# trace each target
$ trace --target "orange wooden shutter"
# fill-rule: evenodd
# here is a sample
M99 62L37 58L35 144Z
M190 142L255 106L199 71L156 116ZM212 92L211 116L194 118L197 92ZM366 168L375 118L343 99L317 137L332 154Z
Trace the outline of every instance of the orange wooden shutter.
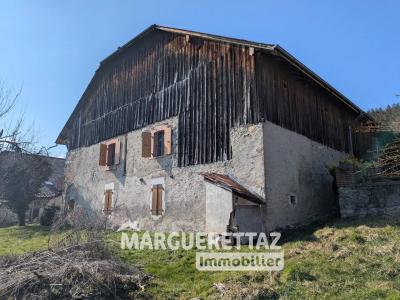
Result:
M152 191L152 204L151 211L152 215L157 215L157 211L158 195L158 190L157 186L153 186Z
M112 190L106 190L104 194L104 210L107 214L111 213L112 207Z
M164 129L164 154L167 155L172 153L172 128L170 127L168 127Z
M163 131L155 131L157 132L153 132L152 137L152 157L156 157L162 154L157 150L159 150L159 146L160 134L163 134Z
M148 158L151 157L151 133L149 132L142 132L142 157Z
M110 211L112 208L112 192L110 189L108 192L108 204L107 209Z
M163 189L162 185L157 185L157 215L161 215L163 211L162 204L162 195Z
M107 145L105 144L100 144L100 148L99 163L100 166L106 166L107 164Z
M120 163L120 153L121 145L120 140L116 140L115 145L115 149L114 164L117 165Z
M162 200L163 186L160 184L156 185L154 185L152 189L152 207L151 209L152 215L161 215L163 211L162 204Z
M104 211L106 211L108 206L108 191L107 189L104 193Z

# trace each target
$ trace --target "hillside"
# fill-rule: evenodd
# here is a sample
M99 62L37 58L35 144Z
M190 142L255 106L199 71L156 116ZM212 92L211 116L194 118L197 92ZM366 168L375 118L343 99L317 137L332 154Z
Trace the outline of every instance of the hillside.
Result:
M280 273L256 272L199 272L195 270L194 263L195 251L170 251L166 250L152 251L147 250L137 251L117 251L117 255L126 261L135 265L143 266L144 271L152 275L153 279L144 296L154 298L176 298L189 299L195 297L205 298L246 299L390 299L400 299L400 219L389 219L369 218L360 220L346 221L341 220L332 222L322 227L315 225L304 230L286 234L283 246L285 253L285 269ZM47 244L47 231L39 226L29 226L25 228L12 227L0 229L0 255L20 254L24 252L45 249ZM113 233L112 238L118 241L120 235Z

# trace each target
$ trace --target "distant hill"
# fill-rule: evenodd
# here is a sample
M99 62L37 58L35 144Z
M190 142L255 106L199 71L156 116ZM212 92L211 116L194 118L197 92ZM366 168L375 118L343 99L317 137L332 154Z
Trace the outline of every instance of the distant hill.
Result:
M390 128L396 131L400 131L400 103L390 105L385 108L378 108L369 110L368 112L376 121L380 123L385 127Z

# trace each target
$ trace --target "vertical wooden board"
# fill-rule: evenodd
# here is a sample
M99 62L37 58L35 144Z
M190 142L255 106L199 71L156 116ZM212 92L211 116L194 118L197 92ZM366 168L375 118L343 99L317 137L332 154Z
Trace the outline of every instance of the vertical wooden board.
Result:
M164 154L167 155L172 154L173 145L172 142L172 128L170 127L166 127L164 130Z
M111 210L112 208L112 190L106 190L104 193L104 210L107 212Z
M157 215L158 195L158 190L157 186L153 186L152 191L152 202L151 211L152 215Z
M112 190L109 190L108 193L108 210L111 211L112 209L112 204L113 206L112 201L113 194Z
M142 157L144 158L148 158L152 156L152 137L151 132L144 131L146 132L142 132Z
M118 138L115 142L115 151L114 164L117 165L120 163L121 149L121 143L119 139ZM126 148L126 145L125 146Z
M99 161L99 165L102 166L106 166L107 164L107 145L105 144L100 144L100 148Z
M163 208L162 204L163 198L163 188L161 184L157 185L157 214L160 215L162 214Z
M107 204L108 198L107 200L108 195L107 191L104 191L103 198L103 210L105 211L107 208Z

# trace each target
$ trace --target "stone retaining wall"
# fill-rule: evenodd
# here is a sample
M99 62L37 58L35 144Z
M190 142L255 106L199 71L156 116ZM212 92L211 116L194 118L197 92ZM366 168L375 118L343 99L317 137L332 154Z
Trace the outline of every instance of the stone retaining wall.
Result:
M339 200L341 217L345 218L373 215L382 215L386 214L391 215L400 215L400 181L389 181L383 182L365 183L339 188Z

